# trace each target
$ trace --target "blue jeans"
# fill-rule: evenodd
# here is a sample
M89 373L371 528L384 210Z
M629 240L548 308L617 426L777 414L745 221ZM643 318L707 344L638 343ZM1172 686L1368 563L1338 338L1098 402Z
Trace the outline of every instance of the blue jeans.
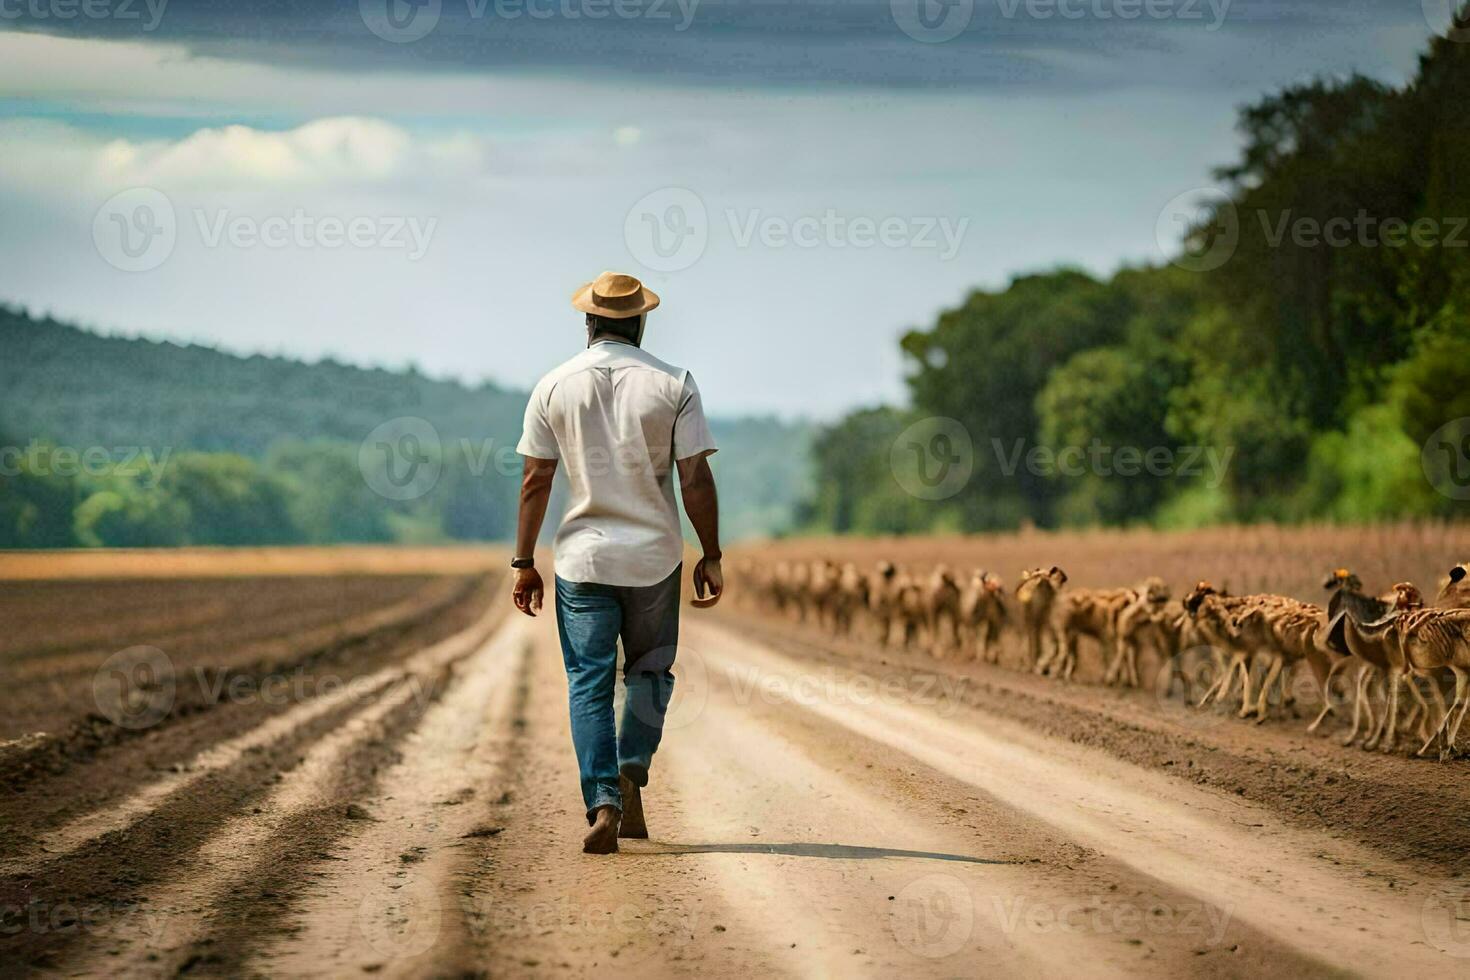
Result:
M568 679L571 729L589 823L596 808L607 805L621 809L619 770L628 766L635 782L643 783L661 738L664 718L674 685L672 667L677 646L681 565L660 583L644 588L554 580L558 629ZM621 637L623 649L624 701L620 725L615 725L614 704L618 641Z

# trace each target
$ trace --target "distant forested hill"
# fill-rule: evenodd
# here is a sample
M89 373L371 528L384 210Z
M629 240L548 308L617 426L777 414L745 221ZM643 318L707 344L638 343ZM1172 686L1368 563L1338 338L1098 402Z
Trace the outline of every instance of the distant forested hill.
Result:
M10 465L0 468L0 546L155 543L250 543L244 539L324 541L508 537L513 525L517 463L508 454L517 441L526 393L486 383L473 387L416 373L354 367L328 360L312 364L279 357L233 355L203 346L104 336L0 306L0 447L8 447ZM725 526L729 538L780 532L789 526L795 503L807 490L808 427L765 418L711 421L722 450L713 460L720 481ZM364 440L385 422L406 417L426 419L437 435L442 475L424 496L395 502L372 492L362 471ZM171 464L147 487L146 475L122 469L131 447L141 448L144 461L168 454ZM92 466L46 455L57 450L95 453ZM242 498L264 510L243 521L232 509ZM62 515L62 497L75 502L69 520ZM56 481L74 477L83 485L65 487Z

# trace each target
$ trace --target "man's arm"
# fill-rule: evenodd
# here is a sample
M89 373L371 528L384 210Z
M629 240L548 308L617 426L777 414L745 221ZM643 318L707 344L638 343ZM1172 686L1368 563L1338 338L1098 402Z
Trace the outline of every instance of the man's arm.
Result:
M724 591L719 540L717 489L705 452L701 454L677 461L685 510L700 542L704 557L696 565L692 576L697 599L692 602L696 607L705 608L716 604Z
M517 526L515 558L533 557L537 541L547 508L557 463L556 459L544 459L527 456L524 460ZM534 567L515 569L513 600L516 607L526 615L534 617L544 604L544 585L538 571Z

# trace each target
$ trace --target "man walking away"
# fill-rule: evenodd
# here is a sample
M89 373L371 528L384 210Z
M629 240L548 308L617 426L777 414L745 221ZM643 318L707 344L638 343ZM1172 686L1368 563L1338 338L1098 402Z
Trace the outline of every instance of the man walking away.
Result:
M723 590L716 487L706 458L716 450L693 377L641 350L646 316L661 300L632 276L606 272L574 293L572 307L586 314L587 349L543 377L531 394L517 451L525 458L517 531L513 600L517 608L531 617L542 608L544 585L534 565L534 548L546 510L554 472L562 464L570 486L569 505L555 539L555 595L558 629L568 680L572 735L589 826L583 850L599 854L616 852L618 837L647 837L641 799L674 684L683 542L672 479L678 473L685 507L704 553L691 575L698 607L714 606ZM620 724L614 717L617 640L622 639L625 698Z

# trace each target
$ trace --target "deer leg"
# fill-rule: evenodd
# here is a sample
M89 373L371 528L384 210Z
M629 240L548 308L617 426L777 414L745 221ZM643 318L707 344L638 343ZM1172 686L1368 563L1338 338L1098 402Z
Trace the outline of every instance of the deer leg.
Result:
M1416 755L1422 756L1436 740L1444 736L1445 742L1441 749L1440 756L1441 762L1448 757L1453 747L1453 733L1450 727L1451 719L1455 709L1459 708L1464 695L1464 676L1459 668L1450 666L1455 676L1456 688L1454 707L1443 712L1439 725L1434 729ZM1432 678L1434 693L1442 703L1442 697L1438 691L1437 678Z
M1365 688L1364 710L1366 719L1365 736L1378 731L1387 709L1387 674L1381 670L1374 668L1367 672L1367 682ZM1383 701L1380 710L1375 708L1375 692L1381 693Z
M1228 667L1223 656L1217 652L1212 651L1212 655L1216 668L1216 675L1206 689L1205 693L1201 698L1196 707L1204 708L1212 699L1218 699L1221 695L1221 691L1227 679L1233 675L1233 658Z
M1111 635L1105 634L1105 638L1100 638L1099 642L1106 655L1107 667L1103 682L1110 686L1121 681L1125 681L1126 655L1126 641L1121 631L1109 631Z
M1435 717L1442 721L1446 721L1449 710L1446 706L1439 681L1439 674L1430 675L1430 689L1431 699L1437 713ZM1456 697L1458 701L1458 676L1456 676L1457 693Z
M1264 680L1261 685L1258 702L1255 709L1257 715L1258 723L1264 722L1268 716L1268 697L1272 686L1283 671L1283 658L1279 656L1274 656L1271 661Z
M1310 723L1307 729L1307 733L1315 733L1321 723L1331 711L1331 706L1330 702L1324 702L1323 707L1312 723Z
M1403 733L1413 732L1415 728L1415 721L1419 722L1418 728L1421 737L1430 737L1431 728L1429 723L1431 712L1428 704L1419 688L1417 676L1407 673L1404 678L1404 682L1415 702L1412 706L1409 714L1402 728Z
M1402 671L1390 668L1388 680L1388 703L1383 730L1383 736L1379 746L1381 752L1391 753L1396 747L1399 700L1399 690L1404 679Z
M1458 733L1463 722L1467 711L1470 707L1470 698L1467 698L1467 690L1470 690L1470 674L1464 669L1454 665L1449 666L1455 677L1456 685L1454 704L1459 709L1453 726L1448 733L1446 744L1442 750L1441 761L1455 752ZM1446 711L1446 723L1450 712Z
M1252 688L1254 661L1254 654L1250 658L1242 660L1242 674L1243 690L1240 708L1238 712L1238 717L1245 718L1251 714Z
M1348 746L1357 738L1360 722L1366 716L1367 724L1365 735L1373 728L1371 705L1368 701L1368 688L1374 668L1370 664L1364 663L1359 670L1354 687L1355 695L1352 727L1347 737L1341 744Z
M1335 707L1332 691L1332 682L1336 675L1347 662L1347 658L1343 658L1337 662L1333 663L1320 687L1323 704L1320 713L1307 729L1308 733L1314 733L1329 713L1335 713Z
M1321 711L1317 718L1308 728L1309 733L1314 732L1329 713L1336 713L1336 706L1333 699L1332 682L1339 672L1344 669L1349 661L1349 657L1343 657L1332 663L1320 685L1323 704Z

